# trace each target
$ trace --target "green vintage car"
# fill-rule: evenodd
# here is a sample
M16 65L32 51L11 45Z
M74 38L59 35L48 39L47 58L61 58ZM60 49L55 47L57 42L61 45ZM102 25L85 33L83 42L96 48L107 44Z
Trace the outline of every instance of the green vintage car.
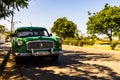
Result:
M12 53L15 57L16 59L19 58L31 56L35 57L38 56L48 56L50 57L52 61L57 61L59 57L59 54L62 53L63 53L62 46L62 40L61 38L56 36L52 36L52 34L49 34L46 28L42 27L35 27L31 26L33 27L20 27L15 30L15 34L11 35L13 36L12 43Z

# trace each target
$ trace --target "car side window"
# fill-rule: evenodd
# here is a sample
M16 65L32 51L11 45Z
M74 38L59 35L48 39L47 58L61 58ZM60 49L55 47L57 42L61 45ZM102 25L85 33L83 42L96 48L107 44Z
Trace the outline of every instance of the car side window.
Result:
M39 31L39 36L45 36L44 31Z
M48 36L48 34L46 30L41 31L37 32L39 33L39 36Z
M48 36L48 35L47 31L44 31L44 35L47 36Z

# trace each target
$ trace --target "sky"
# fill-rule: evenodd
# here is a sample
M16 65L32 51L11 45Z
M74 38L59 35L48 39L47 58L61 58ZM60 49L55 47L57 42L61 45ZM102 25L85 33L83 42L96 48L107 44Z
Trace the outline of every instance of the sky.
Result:
M118 0L31 0L29 3L29 5L27 9L20 9L20 12L16 11L15 10L14 21L15 25L15 29L22 26L37 26L44 27L48 29L49 32L54 23L58 18L67 17L67 20L73 21L77 26L78 30L81 30L82 32L82 33L86 34L86 29L87 25L86 24L88 20L88 16L89 17L87 12L90 11L91 13L98 12L103 9L105 4L107 3L112 6L118 6L120 5L120 1ZM10 29L11 24L10 23L11 17L8 18L0 20L0 24L4 25L5 26L10 30L11 28Z

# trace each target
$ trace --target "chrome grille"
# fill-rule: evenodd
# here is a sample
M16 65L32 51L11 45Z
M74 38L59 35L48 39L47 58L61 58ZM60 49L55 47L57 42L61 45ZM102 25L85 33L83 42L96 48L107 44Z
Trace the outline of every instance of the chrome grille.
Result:
M54 48L54 42L52 41L42 40L38 40L40 41L31 41L27 42L26 47L27 45L27 50L32 50L30 49L39 50L46 50L52 48Z

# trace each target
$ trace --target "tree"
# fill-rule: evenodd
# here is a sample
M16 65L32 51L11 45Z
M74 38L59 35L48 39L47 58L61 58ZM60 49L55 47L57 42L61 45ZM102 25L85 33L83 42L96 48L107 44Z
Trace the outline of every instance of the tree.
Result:
M67 20L67 18L65 17L61 18L58 18L54 23L53 27L51 28L51 32L56 34L56 35L65 39L66 38L73 38L76 36L74 35L78 35L79 34L75 32L78 32L77 27L77 25L71 21Z
M0 19L8 17L14 14L14 10L13 12L14 9L18 11L19 11L20 8L27 8L29 0L0 0Z
M117 33L119 33L120 29L120 14L119 16L120 12L120 5L119 7L113 6L113 7L108 4L105 4L104 9L103 9L99 12L95 13L94 12L92 16L90 12L88 12L89 16L89 21L87 23L87 32L90 34L104 34L108 36L111 43L112 39L112 36L116 34Z
M7 28L4 27L6 26L0 25L0 33L2 33L2 34L6 32L7 32Z

